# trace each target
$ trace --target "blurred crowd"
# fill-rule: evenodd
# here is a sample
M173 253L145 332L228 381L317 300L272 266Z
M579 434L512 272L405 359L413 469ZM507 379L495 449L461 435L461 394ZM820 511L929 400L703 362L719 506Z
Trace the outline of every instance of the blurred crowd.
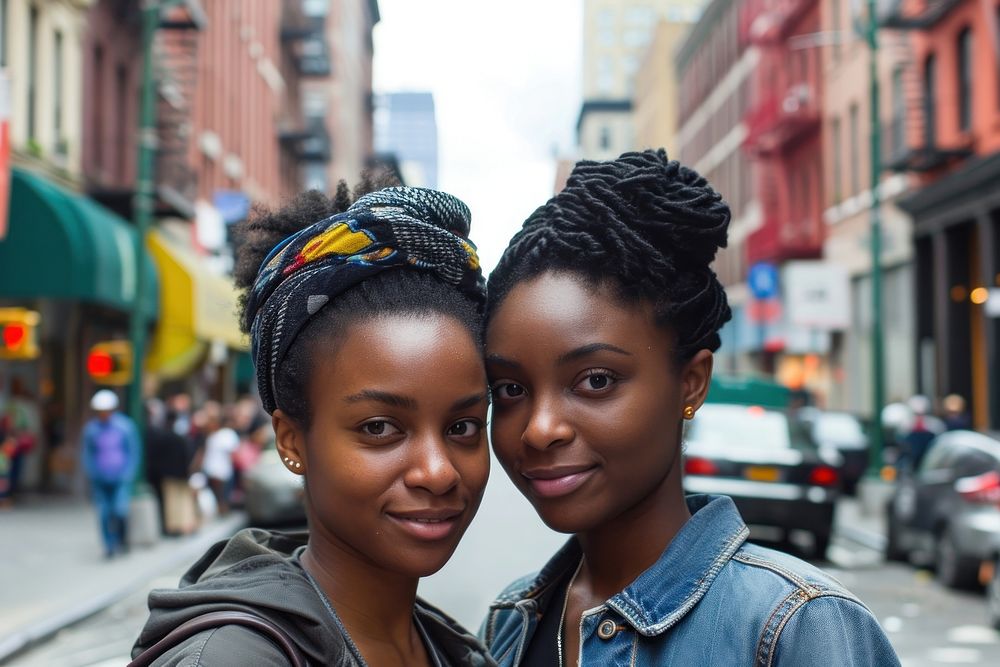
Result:
M147 400L147 412L145 476L158 500L163 533L169 535L190 534L207 517L227 514L234 505L241 505L243 497L243 476L257 463L261 453L273 436L270 419L255 398L246 395L228 406L211 400L195 408L189 394L179 393L164 400L154 399Z
M884 407L881 414L881 422L886 450L886 462L893 464L897 475L910 474L918 468L936 436L948 430L967 430L972 428L971 416L968 412L965 399L956 393L941 399L938 411L927 396L915 395L906 400L895 400Z

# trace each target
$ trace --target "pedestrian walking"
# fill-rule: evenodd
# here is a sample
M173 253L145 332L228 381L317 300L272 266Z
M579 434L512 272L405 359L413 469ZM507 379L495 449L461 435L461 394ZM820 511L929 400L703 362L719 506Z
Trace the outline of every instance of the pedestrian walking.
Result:
M578 162L565 189L529 216L490 275L485 358L493 396L492 443L503 468L551 529L574 535L537 574L517 581L499 595L483 625L483 638L501 665L899 665L892 648L871 611L829 575L799 559L745 542L749 533L732 500L724 496L684 495L682 484L682 422L693 417L706 398L721 326L731 317L725 293L710 266L719 247L725 245L730 209L702 177L658 151L625 154L611 162Z
M961 395L955 394L949 394L943 399L942 404L943 412L942 419L947 430L967 430L972 428L971 418L966 408L966 401Z
M11 382L9 396L6 401L0 404L0 452L0 457L6 458L6 467L0 460L0 468L6 468L6 475L0 470L0 509L11 506L15 495L19 488L21 476L26 458L35 451L41 427L41 423L38 406L21 377L14 377Z
M206 435L201 469L207 478L209 486L215 498L219 514L224 516L228 514L234 474L233 456L240 444L239 435L230 426L223 407L218 402L209 401L202 408L202 419Z
M906 402L910 412L909 418L904 421L900 428L898 436L899 454L896 464L898 475L906 475L913 474L917 469L930 448L935 437L946 431L946 425L942 421L931 414L931 401L924 395L914 395Z
M154 591L148 600L151 614L133 650L133 658L160 640L161 664L249 665L288 664L290 654L316 665L492 665L477 639L416 595L419 578L439 570L450 557L477 509L488 477L489 459L485 431L488 397L481 353L481 314L486 295L477 256L467 237L470 216L464 204L449 195L424 189L396 187L373 192L351 204L345 185L332 202L318 192L307 193L282 211L256 214L240 252L236 274L238 284L249 289L241 322L251 338L261 402L272 418L279 455L289 471L303 478L309 532L279 533L251 528L212 548L183 578L179 589Z
M197 524L194 495L188 481L192 455L189 441L175 432L176 414L167 408L161 418L151 404L147 411L146 450L146 477L157 498L160 512L162 533L171 536L187 534L193 532Z
M82 455L85 472L89 481L93 500L98 510L101 532L106 558L111 558L127 549L127 526L132 485L137 471L141 450L141 445L135 423L127 416L117 411L119 404L117 395L112 390L102 389L95 393L90 404L95 416L84 425Z

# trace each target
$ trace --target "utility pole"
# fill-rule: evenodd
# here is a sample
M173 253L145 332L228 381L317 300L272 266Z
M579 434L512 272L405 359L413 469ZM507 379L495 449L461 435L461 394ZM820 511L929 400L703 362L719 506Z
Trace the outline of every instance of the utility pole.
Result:
M867 40L870 53L870 87L871 131L870 135L871 181L870 233L872 300L872 421L870 447L870 472L877 475L881 469L884 445L881 423L881 414L884 404L884 352L882 322L881 217L880 209L881 201L880 185L882 168L881 155L880 91L878 65L878 28L876 0L867 0L868 15Z
M140 93L140 111L138 141L138 155L136 185L133 203L133 216L135 227L136 287L130 322L130 340L132 352L132 376L128 394L128 404L130 414L141 434L145 420L143 397L143 380L147 322L146 315L149 287L147 279L148 254L146 248L146 239L152 218L154 190L154 158L157 145L155 110L155 84L153 74L153 44L159 20L160 4L159 0L144 0L141 4L142 44L142 75ZM138 477L143 478L145 458L143 453Z

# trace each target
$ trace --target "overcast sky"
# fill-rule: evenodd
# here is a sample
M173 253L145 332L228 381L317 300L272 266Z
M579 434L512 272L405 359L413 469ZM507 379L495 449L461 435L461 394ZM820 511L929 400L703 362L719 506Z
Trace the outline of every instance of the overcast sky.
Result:
M473 212L472 239L478 245L484 270L490 270L525 217L552 195L555 167L553 149L571 150L580 102L582 19L582 0L507 0L501 3L478 0L379 0L381 20L375 29L374 85L376 92L429 91L434 94L439 136L439 188L463 199Z

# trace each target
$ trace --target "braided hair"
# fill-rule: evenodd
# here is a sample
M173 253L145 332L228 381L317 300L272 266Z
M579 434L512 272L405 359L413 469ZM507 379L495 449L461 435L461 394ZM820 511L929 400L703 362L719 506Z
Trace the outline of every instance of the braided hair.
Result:
M564 272L579 275L595 286L610 286L628 303L651 302L658 326L670 328L677 338L677 361L689 360L699 349L717 350L720 345L719 329L732 317L723 288L710 266L719 247L726 247L730 209L699 173L667 158L664 149L625 153L612 162L581 161L574 167L565 189L536 210L512 240L489 278L487 314L488 320L516 284L547 272Z
M388 315L418 315L437 314L452 317L466 328L478 346L482 343L483 316L481 304L432 272L401 267L375 274L338 294L306 323L274 370L274 404L306 431L311 424L312 410L308 397L315 352L331 349L330 342L353 325ZM277 211L257 206L248 220L237 227L237 259L234 276L237 287L242 289L239 314L242 331L250 333L254 319L250 296L266 259L275 247L293 235L321 220L346 212L361 197L399 185L397 181L381 173L366 172L352 193L344 181L340 181L333 199L314 189L299 195ZM435 230L428 224L428 234Z

